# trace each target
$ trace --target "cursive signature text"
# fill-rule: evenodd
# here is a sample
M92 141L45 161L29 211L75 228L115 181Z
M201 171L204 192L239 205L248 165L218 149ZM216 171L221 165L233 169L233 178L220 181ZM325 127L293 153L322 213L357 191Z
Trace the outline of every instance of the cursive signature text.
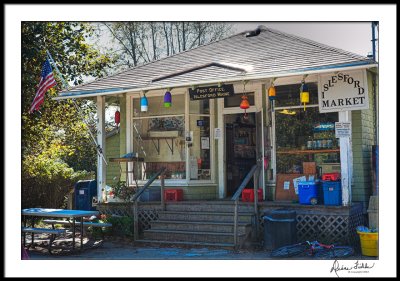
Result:
M366 262L359 262L358 260L351 265L341 265L338 260L335 260L331 268L330 273L334 272L335 273L337 277L339 277L338 272L341 271L345 270L345 271L365 269L370 269L374 267L375 263L374 263L371 265L370 265Z

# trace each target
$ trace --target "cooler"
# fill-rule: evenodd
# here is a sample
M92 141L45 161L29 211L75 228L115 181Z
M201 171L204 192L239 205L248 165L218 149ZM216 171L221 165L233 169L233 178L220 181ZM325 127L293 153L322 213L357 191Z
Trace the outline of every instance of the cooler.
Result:
M298 183L299 203L301 204L305 204L310 205L310 204L314 205L318 203L318 195L317 184L313 181L301 181Z

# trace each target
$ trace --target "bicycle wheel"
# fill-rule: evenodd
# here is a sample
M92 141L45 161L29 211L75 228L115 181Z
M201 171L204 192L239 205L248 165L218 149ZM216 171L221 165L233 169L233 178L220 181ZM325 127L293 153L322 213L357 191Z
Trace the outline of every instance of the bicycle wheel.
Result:
M290 245L281 247L276 249L272 251L270 255L275 258L280 258L291 257L299 254L305 251L308 247L307 245L303 244L297 244L293 245Z
M336 246L330 249L325 249L317 251L314 256L315 258L328 259L332 259L348 257L353 255L354 254L354 250L352 247L348 246Z

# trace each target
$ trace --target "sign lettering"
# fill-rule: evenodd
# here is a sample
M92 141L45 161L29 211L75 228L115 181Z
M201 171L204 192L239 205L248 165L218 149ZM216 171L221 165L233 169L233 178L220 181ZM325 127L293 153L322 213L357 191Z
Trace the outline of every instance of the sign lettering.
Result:
M189 88L190 99L193 100L209 99L218 98L222 98L235 95L234 94L234 89L232 84L227 84L229 85L223 85L220 87L216 86L204 87L199 87L193 90Z
M361 110L369 108L369 104L367 84L366 70L358 71L340 72L333 74L320 75L319 88L318 95L319 93L319 110L321 113L354 110Z
M335 137L337 138L350 137L351 135L351 122L335 122Z

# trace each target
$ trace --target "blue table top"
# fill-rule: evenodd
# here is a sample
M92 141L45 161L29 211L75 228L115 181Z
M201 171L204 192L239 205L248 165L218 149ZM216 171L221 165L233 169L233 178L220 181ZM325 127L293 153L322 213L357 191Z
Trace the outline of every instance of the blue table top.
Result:
M33 216L54 217L85 217L94 215L98 215L100 213L97 211L78 210L60 209L38 208L32 208L28 209L23 209L22 211L22 215Z

